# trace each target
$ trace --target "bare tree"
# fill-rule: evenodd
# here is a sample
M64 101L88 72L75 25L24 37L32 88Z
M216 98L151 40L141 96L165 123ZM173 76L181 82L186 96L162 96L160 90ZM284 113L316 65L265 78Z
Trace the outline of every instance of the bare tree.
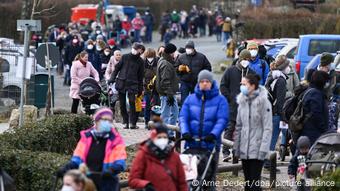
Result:
M56 14L55 11L56 6L55 2L54 2L50 0L33 0L31 15L30 14L30 19L34 19L37 16L47 17L45 16L51 17L55 15ZM46 6L47 4L47 8L45 8Z

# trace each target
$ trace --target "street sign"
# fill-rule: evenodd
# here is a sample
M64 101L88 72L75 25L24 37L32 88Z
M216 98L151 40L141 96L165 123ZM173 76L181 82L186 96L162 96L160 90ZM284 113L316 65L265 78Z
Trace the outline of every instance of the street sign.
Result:
M17 31L25 31L25 26L29 26L29 31L41 31L41 20L17 20Z
M46 43L40 44L37 50L36 55L37 64L38 64L43 67L47 68L46 63L47 51L47 47ZM59 51L58 47L57 47L52 43L48 43L49 57L51 61L52 67L58 64L61 60L60 52Z

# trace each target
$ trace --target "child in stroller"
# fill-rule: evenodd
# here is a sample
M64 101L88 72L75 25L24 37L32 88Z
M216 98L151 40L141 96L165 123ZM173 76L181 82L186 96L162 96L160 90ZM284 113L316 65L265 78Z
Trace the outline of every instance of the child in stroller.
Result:
M98 109L101 103L100 98L102 91L100 86L97 81L93 78L91 77L87 77L89 78L85 78L80 84L79 95L81 99L82 107L85 114L90 115L94 114L95 110Z

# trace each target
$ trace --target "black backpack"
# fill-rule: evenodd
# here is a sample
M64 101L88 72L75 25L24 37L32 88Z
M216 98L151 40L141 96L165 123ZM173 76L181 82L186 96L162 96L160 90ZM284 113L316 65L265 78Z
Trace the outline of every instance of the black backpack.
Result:
M306 84L300 84L294 88L294 96L293 96L286 98L285 102L283 106L282 113L283 111L283 119L281 119L287 123L289 122L289 120L293 114L296 109L299 102L299 100L301 100L305 92L308 88L308 85Z

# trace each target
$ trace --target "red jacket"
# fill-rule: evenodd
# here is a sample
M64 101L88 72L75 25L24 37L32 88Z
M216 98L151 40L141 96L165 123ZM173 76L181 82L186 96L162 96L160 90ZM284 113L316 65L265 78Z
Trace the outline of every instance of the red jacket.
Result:
M128 183L130 188L135 189L143 189L147 184L151 183L157 191L187 191L188 189L187 183L185 177L185 173L181 162L178 153L173 150L163 163L161 161L151 154L144 141L140 146L139 150L136 155L135 159L133 161L132 166L130 172ZM166 171L165 166L171 170L172 178ZM173 176L175 180L173 180Z

